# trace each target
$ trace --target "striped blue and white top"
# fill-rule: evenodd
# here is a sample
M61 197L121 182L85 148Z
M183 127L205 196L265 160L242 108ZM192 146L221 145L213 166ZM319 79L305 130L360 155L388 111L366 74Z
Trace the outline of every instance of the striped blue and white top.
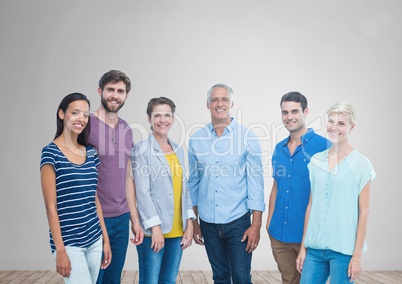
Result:
M46 164L51 164L55 170L56 176L57 209L60 222L61 232L63 240L65 246L87 247L93 244L101 237L102 233L96 209L95 196L98 178L98 174L97 167L100 163L96 150L93 146L86 146L86 161L82 164L75 164L69 161L55 144L52 142L42 149L40 168ZM49 229L50 245L53 253L55 251L55 247L51 232Z

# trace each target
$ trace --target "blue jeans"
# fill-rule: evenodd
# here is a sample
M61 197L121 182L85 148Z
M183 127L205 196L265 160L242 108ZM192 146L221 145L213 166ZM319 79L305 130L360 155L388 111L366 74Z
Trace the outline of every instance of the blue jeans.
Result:
M351 259L351 255L346 255L330 250L326 250L314 249L308 248L306 258L304 262L302 271L301 280L300 284L309 284L313 283L318 284L325 284L329 276L331 284L351 283L348 274L348 267Z
M165 284L175 284L178 273L183 251L180 244L182 237L172 238L165 238L165 243L163 248L156 254L151 248L152 237L144 237L143 243L137 246L138 259L139 263L139 283L152 284L164 283Z
M111 247L112 255L112 260L110 265L105 269L101 269L98 277L97 284L118 284L121 280L121 276L124 265L129 239L129 222L130 214L126 213L117 217L108 218L104 218L105 223L109 238Z
M86 248L71 246L66 246L66 252L70 260L71 265L72 269L69 278L64 278L64 282L68 284L91 283L95 283L99 273L102 254L102 237L90 246ZM57 253L58 252L54 252L53 254L56 259Z
M219 224L207 223L200 219L200 224L207 254L213 273L213 279L215 284L224 284L237 283L242 284L251 283L251 267L252 253L247 253L246 248L247 240L241 242L244 232L251 226L250 213L248 213L233 221L226 224Z

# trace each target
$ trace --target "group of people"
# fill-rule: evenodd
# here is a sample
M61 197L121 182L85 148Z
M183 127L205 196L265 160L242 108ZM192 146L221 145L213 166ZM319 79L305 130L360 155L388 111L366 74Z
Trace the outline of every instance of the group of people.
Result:
M207 105L212 120L190 137L188 147L188 179L184 150L167 136L174 121L176 106L171 99L164 97L151 98L146 111L151 130L149 138L134 144L132 129L118 114L129 94L131 87L130 79L122 71L110 70L100 78L98 91L102 105L90 114L90 103L85 95L78 93L70 94L63 98L57 110L57 130L53 141L43 148L40 166L42 187L49 226L50 246L56 261L56 269L66 283L119 283L129 242L135 243L138 255L140 283L176 283L183 250L191 246L192 241L204 246L212 269L214 283L251 283L251 268L252 252L258 247L263 214L265 210L262 154L257 135L231 117L234 100L233 90L225 84L215 84L207 93ZM289 92L282 97L280 103L283 123L290 135L277 144L272 156L273 180L266 227L270 240L273 254L284 283L326 283L329 276L332 283L353 282L361 273L361 257L366 249L365 239L368 215L370 185L376 175L369 160L349 144L348 138L355 125L355 110L348 102L338 102L328 109L327 138L322 137L306 126L308 111L307 99L298 92ZM130 222L133 237L129 240Z

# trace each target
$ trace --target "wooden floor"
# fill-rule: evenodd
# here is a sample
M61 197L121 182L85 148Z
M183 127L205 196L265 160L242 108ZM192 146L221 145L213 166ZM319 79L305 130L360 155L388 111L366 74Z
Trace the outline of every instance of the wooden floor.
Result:
M62 277L53 271L0 271L0 283L50 283L64 283ZM402 271L364 271L362 275L355 283L359 284L396 283L402 283ZM212 278L212 273L209 271L181 271L178 276L177 283L184 284L192 284L213 283ZM269 284L273 283L277 284L281 284L280 275L278 271L252 271L252 281L256 284ZM122 277L121 283L127 284L128 283L138 283L138 271L124 271Z

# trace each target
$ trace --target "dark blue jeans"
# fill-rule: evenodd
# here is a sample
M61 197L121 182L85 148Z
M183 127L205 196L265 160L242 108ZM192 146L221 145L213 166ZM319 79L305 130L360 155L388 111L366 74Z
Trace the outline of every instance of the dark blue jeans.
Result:
M129 230L130 226L129 221L130 216L129 213L126 213L117 217L108 218L104 218L104 219L110 242L112 254L112 259L111 263L105 270L101 269L96 284L118 284L121 280L121 276L126 256L127 249L129 240Z
M213 273L213 279L215 284L242 284L251 283L251 267L252 253L247 253L246 248L247 240L241 242L244 232L251 226L250 213L247 213L238 219L226 224L218 224L208 223L200 220L200 224L207 254Z

